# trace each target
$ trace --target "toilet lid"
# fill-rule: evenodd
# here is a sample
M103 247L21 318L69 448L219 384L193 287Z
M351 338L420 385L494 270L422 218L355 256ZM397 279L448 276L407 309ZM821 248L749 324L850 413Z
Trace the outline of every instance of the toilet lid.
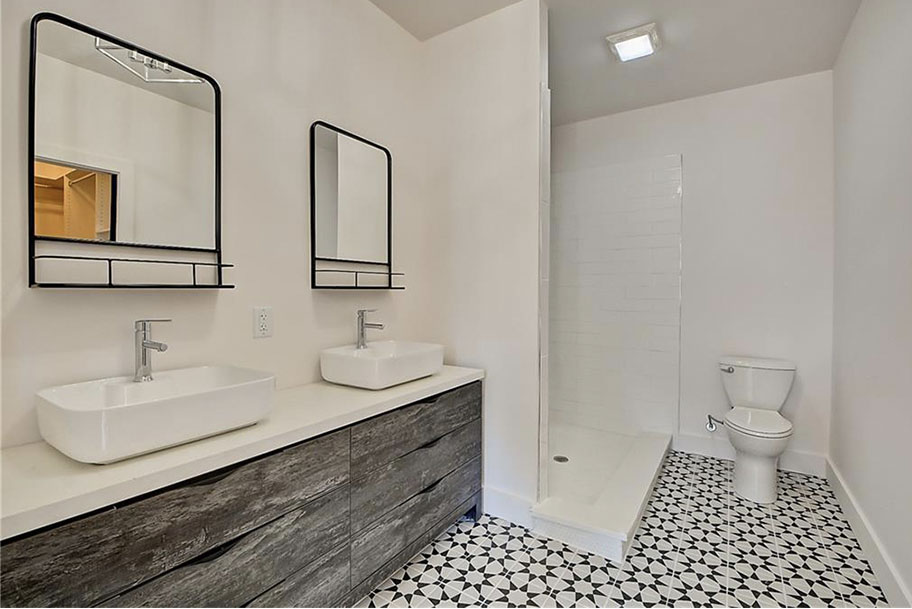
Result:
M790 435L792 431L792 423L775 411L739 407L735 407L728 412L725 418L726 425L746 434L763 437L782 437Z

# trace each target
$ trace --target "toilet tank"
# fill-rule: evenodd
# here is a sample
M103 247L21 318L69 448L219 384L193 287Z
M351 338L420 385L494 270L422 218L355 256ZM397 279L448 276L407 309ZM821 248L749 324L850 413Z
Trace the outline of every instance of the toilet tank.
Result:
M793 382L796 366L793 362L785 360L738 356L726 356L719 359L721 374L724 388L732 407L741 407L779 411L785 402Z

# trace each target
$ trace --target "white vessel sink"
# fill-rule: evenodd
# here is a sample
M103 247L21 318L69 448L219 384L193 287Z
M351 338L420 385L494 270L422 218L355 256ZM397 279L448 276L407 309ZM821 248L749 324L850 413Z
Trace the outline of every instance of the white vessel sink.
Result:
M350 345L328 349L321 352L320 359L322 376L327 381L334 383L374 390L382 389L431 375L440 371L443 366L443 346L438 344L397 341L384 341L368 342L365 349L357 349L355 345Z
M275 378L272 374L248 369L225 366L200 367L156 372L152 381L139 383L128 377L117 377L48 388L37 393L37 408L40 431L45 440L64 454L78 461L90 463L109 463L253 424L267 416L272 407Z

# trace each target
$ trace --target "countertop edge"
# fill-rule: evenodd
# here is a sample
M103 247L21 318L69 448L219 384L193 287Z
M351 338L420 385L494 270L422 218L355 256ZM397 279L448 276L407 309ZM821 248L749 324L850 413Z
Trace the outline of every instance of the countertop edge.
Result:
M5 505L0 520L0 540L4 540L98 510L227 466L256 457L311 438L331 432L422 399L484 378L484 370L446 366L442 372L447 373L436 383L428 383L433 377L399 385L397 394L390 396L387 389L377 392L331 385L333 390L356 392L351 395L361 401L367 396L377 393L377 400L348 411L343 411L296 426L292 425L265 437L257 437L258 425L208 438L120 462L134 464L138 474L80 493L62 494L58 499L8 512ZM7 476L8 460L22 460L27 456L23 451L28 447L33 451L52 451L54 460L65 459L62 467L110 468L110 465L75 464L43 441L0 451L3 467L2 493L17 492L24 486L21 481L13 481L12 490ZM294 405L295 393L329 385L323 382L277 390L275 394L276 410L284 400L293 402L283 408L307 408L310 404ZM201 455L179 462L143 468L155 459L168 461L165 455L189 446L197 448ZM238 440L233 446L219 447L214 441L225 439L229 434ZM206 444L216 446L207 452ZM106 470L98 469L100 476Z

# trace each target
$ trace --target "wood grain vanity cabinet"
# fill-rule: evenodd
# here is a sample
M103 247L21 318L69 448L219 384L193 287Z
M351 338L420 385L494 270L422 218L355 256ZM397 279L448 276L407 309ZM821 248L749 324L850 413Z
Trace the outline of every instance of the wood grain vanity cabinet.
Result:
M95 512L5 541L0 548L0 594L3 606L333 606L354 604L463 515L481 516L481 382L475 382L344 428Z

